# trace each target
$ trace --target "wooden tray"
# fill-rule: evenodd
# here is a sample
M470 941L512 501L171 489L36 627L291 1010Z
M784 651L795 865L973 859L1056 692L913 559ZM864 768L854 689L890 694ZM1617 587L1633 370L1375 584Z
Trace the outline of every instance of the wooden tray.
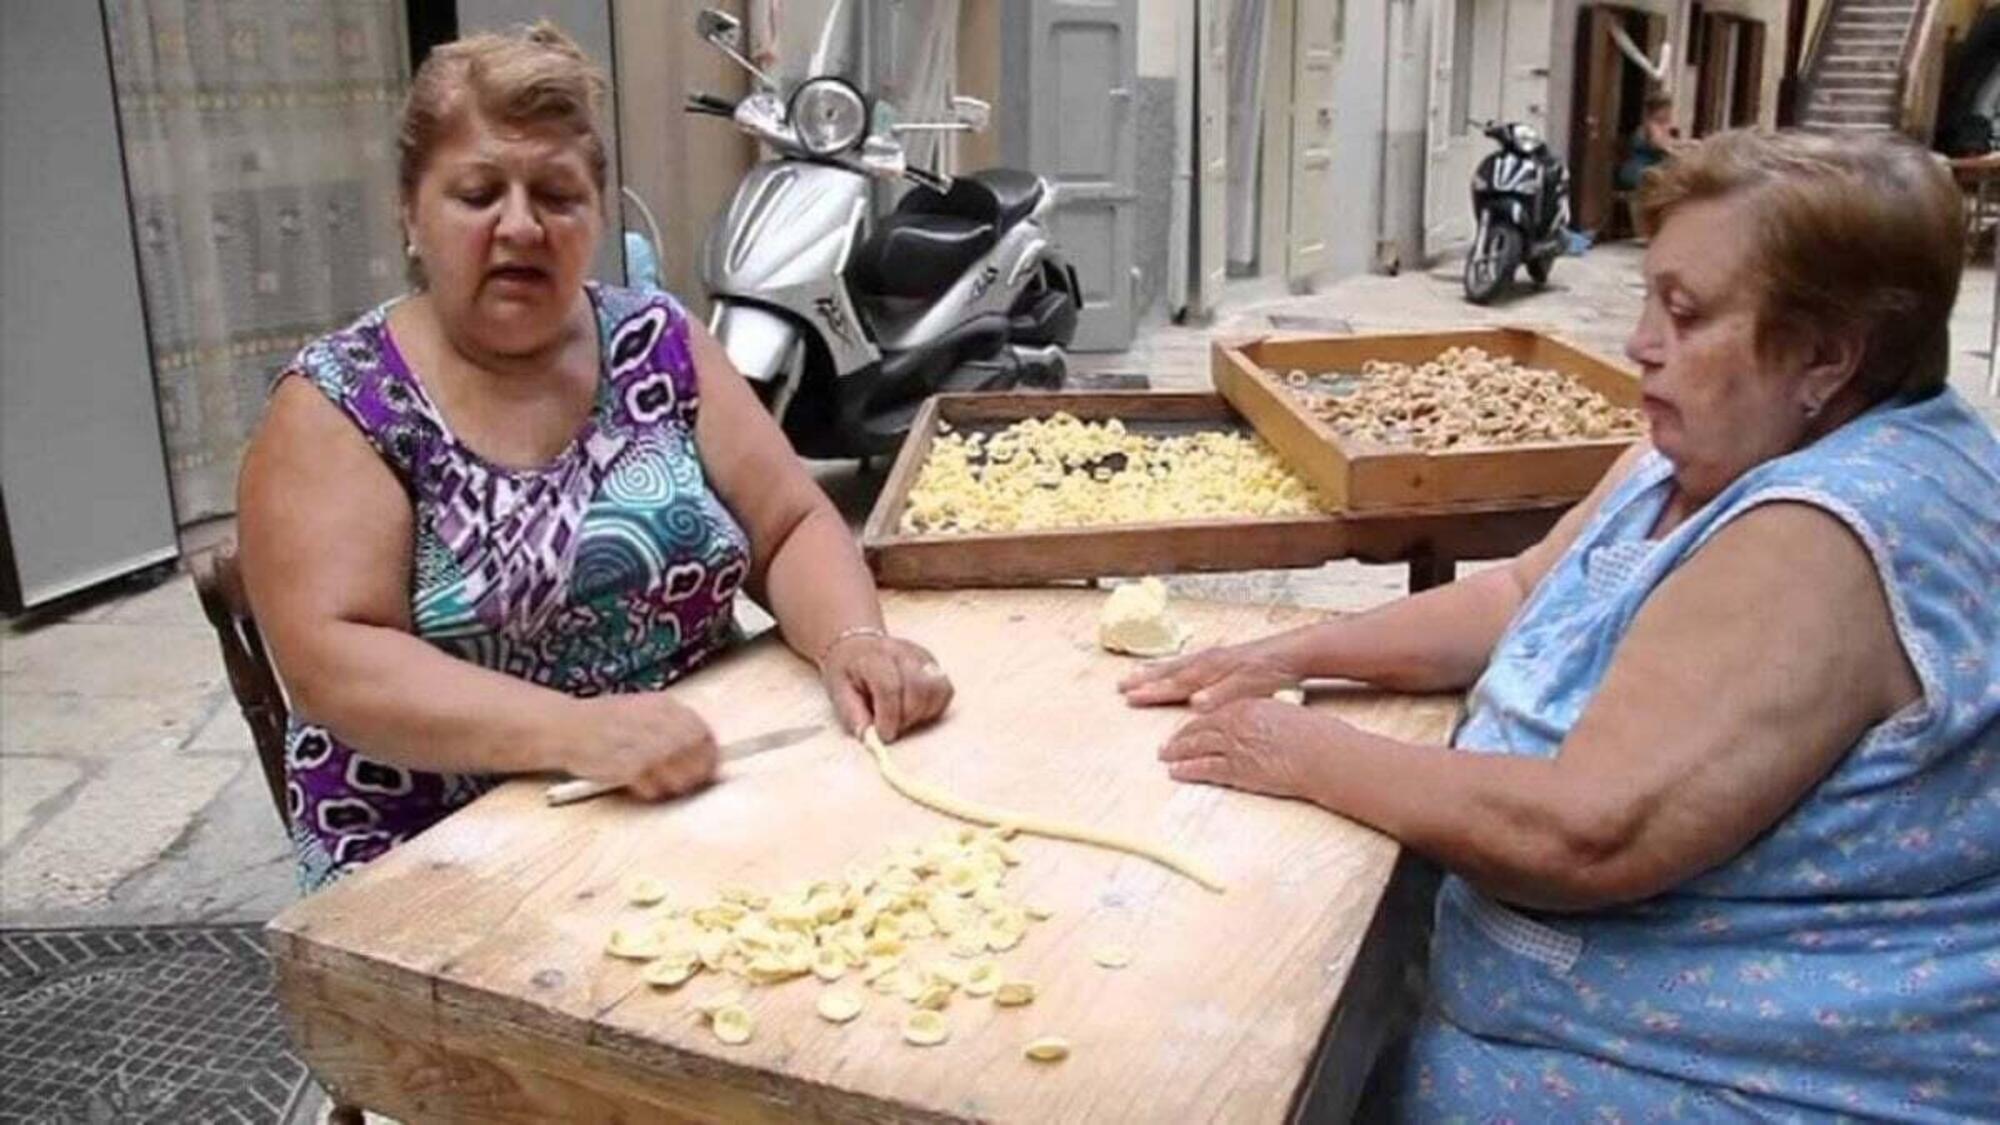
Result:
M936 396L921 408L863 531L863 552L880 585L895 587L996 586L1116 576L1317 566L1345 552L1349 534L1340 520L1329 516L1255 517L1009 532L913 535L899 531L905 504L942 422L959 429L1001 425L1066 412L1085 421L1112 419L1177 428L1249 431L1248 423L1216 394L1143 392L952 394Z
M1478 347L1489 354L1510 356L1520 364L1567 373L1619 406L1636 407L1640 399L1636 373L1548 335L1522 329L1496 328L1464 331L1270 339L1212 346L1212 378L1217 391L1247 419L1293 470L1315 486L1338 509L1356 513L1446 505L1516 501L1573 501L1587 494L1634 439L1630 437L1493 446L1441 452L1416 451L1338 435L1286 389L1273 370L1358 371L1367 359L1422 364L1450 347Z

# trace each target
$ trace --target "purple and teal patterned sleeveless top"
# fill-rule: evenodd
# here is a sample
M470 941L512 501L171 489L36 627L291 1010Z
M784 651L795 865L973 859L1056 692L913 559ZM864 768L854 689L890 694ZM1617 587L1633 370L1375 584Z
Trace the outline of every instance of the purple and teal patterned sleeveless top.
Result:
M452 656L577 696L658 689L695 669L734 638L732 603L750 564L748 539L706 480L694 436L699 398L685 311L667 295L590 285L601 340L601 370L593 412L573 442L546 466L518 471L488 463L458 440L396 347L387 326L387 304L306 347L284 374L304 375L350 418L396 476L411 500L415 518L411 608L414 633ZM424 773L371 759L328 729L293 717L287 736L288 811L304 889L315 889L428 827L494 786L497 777Z
M1671 465L1650 452L1615 489L1509 625L1472 697L1455 745L1468 751L1552 758L1589 704L1631 623L1657 586L1735 518L1766 503L1806 503L1841 521L1869 551L1923 697L1868 731L1784 816L1730 860L1649 900L1589 912L1553 913L1512 907L1451 876L1439 896L1431 964L1433 999L1414 1043L1404 1089L1408 1116L1431 1121L1886 1120L1945 1122L2000 1119L2000 442L1954 391L1921 401L1885 403L1805 448L1753 468L1664 537L1647 538L1672 490ZM1770 637L1774 659L1790 640Z

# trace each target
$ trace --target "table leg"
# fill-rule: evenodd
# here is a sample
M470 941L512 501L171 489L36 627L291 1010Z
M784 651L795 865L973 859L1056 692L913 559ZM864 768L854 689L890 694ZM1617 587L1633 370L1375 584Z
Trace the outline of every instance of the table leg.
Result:
M1455 577L1455 559L1441 555L1432 549L1424 548L1412 554L1408 561L1409 576L1408 587L1410 593L1414 594L1452 582Z

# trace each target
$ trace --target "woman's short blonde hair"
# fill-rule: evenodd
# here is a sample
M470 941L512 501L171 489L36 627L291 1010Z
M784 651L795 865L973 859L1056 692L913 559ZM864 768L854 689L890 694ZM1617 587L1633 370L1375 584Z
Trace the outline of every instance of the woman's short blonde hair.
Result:
M1828 327L1859 327L1866 342L1856 378L1873 402L1897 396L1921 398L1945 387L1949 358L1949 319L1957 294L1964 257L1961 200L1950 174L1927 151L1895 135L1834 137L1804 132L1744 129L1725 132L1706 138L1650 173L1638 191L1637 210L1640 229L1651 236L1685 203L1737 197L1754 210L1756 237L1749 268L1763 286L1759 344L1801 341Z
M469 108L495 124L561 131L581 145L600 195L605 190L607 155L596 117L607 85L604 76L577 43L558 27L545 20L504 32L479 34L434 47L414 76L402 113L398 139L400 192L410 200L437 144L461 123Z

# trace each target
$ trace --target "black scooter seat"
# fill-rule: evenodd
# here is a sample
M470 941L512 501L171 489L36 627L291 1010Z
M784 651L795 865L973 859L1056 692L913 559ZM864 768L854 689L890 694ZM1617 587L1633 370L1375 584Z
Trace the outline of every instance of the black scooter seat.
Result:
M1043 197L1040 177L1011 169L990 169L955 178L946 194L919 185L904 195L893 213L882 220L867 241L853 252L846 273L849 284L860 293L893 298L926 299L941 294L995 244L1001 234L1031 215Z
M913 213L951 215L993 224L1000 235L1029 216L1043 198L1042 178L1032 173L1006 168L990 168L954 178L948 192L941 194L927 187L918 187L907 193L898 203L897 213Z
M851 287L861 294L922 300L942 293L995 244L993 225L953 216L897 213L886 217L865 242L852 253L845 275Z

